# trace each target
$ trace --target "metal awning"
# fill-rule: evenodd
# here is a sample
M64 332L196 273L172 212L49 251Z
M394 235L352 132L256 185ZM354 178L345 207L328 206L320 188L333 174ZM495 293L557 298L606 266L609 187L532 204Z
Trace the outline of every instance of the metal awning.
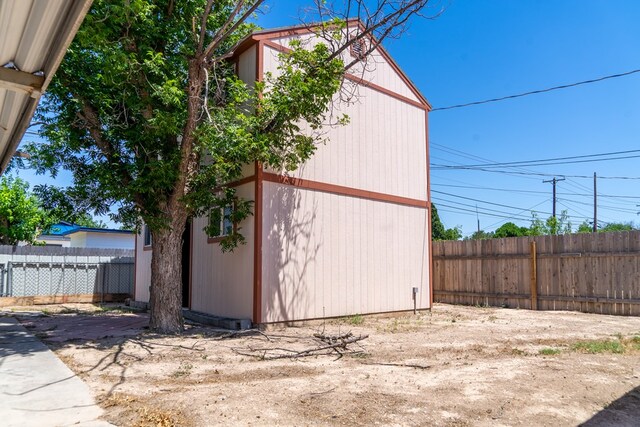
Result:
M29 125L41 96L50 82L75 34L91 5L92 0L0 0L0 173L4 172Z

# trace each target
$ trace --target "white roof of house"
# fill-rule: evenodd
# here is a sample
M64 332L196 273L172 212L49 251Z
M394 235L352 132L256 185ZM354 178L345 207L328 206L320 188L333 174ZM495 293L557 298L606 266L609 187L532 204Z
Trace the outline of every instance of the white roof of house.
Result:
M0 173L5 170L24 134L32 118L41 95L49 84L75 34L91 5L92 0L0 0Z

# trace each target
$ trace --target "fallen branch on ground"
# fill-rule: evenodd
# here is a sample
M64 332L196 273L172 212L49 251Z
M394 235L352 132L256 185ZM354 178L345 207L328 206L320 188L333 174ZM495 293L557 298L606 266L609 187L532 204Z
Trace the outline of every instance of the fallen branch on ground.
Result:
M354 350L348 347L369 337L366 335L354 336L350 333L336 336L328 336L315 333L314 337L325 344L301 350L296 350L285 348L252 348L245 350L233 349L236 354L258 358L262 360L291 359L313 356L336 354L340 357L345 354L352 354L361 353L361 350Z
M392 363L372 362L361 362L362 364L369 365L379 365L383 366L400 367L419 369L424 370L429 369L432 367L429 365L407 364L399 363Z
M259 335L263 337L268 341L271 341L271 339L268 335L261 331L257 329L248 329L244 330L241 330L229 332L214 338L216 340L232 339L241 336L248 336Z

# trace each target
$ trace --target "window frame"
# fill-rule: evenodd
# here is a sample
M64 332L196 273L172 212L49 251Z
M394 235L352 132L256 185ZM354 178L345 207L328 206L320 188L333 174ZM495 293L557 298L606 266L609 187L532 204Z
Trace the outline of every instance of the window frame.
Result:
M211 223L212 214L214 210L218 210L220 213L220 227L221 233L225 233L217 236L207 236L207 243L219 243L225 238L234 233L237 232L237 223L231 221L231 219L229 218L235 209L235 203L231 204L209 210L208 221L208 227ZM229 221L231 228L230 232L225 232L229 227L225 228L225 221ZM225 210L230 210L228 215L225 215Z
M143 242L143 250L147 251L152 249L152 244L153 240L151 231L147 224L145 224L144 223L142 232ZM147 237L148 239L148 244L147 241Z
M364 61L366 58L365 51L366 53L366 44L364 40L364 37L353 42L350 46L349 50L352 57L359 60L360 61ZM357 52L355 46L357 44L361 52Z

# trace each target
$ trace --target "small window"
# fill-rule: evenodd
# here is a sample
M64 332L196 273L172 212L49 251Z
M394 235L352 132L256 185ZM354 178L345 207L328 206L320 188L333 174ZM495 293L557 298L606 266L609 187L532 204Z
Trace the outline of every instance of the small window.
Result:
M350 51L352 56L362 61L365 57L366 51L366 47L364 41L360 39L361 40L356 40L351 44L351 48Z
M233 229L234 225L231 219L231 216L233 212L233 206L226 206L223 208L216 208L211 210L209 216L209 224L210 236L214 238L227 236L233 233Z
M144 246L151 246L152 244L152 237L150 228L145 224L143 228Z

